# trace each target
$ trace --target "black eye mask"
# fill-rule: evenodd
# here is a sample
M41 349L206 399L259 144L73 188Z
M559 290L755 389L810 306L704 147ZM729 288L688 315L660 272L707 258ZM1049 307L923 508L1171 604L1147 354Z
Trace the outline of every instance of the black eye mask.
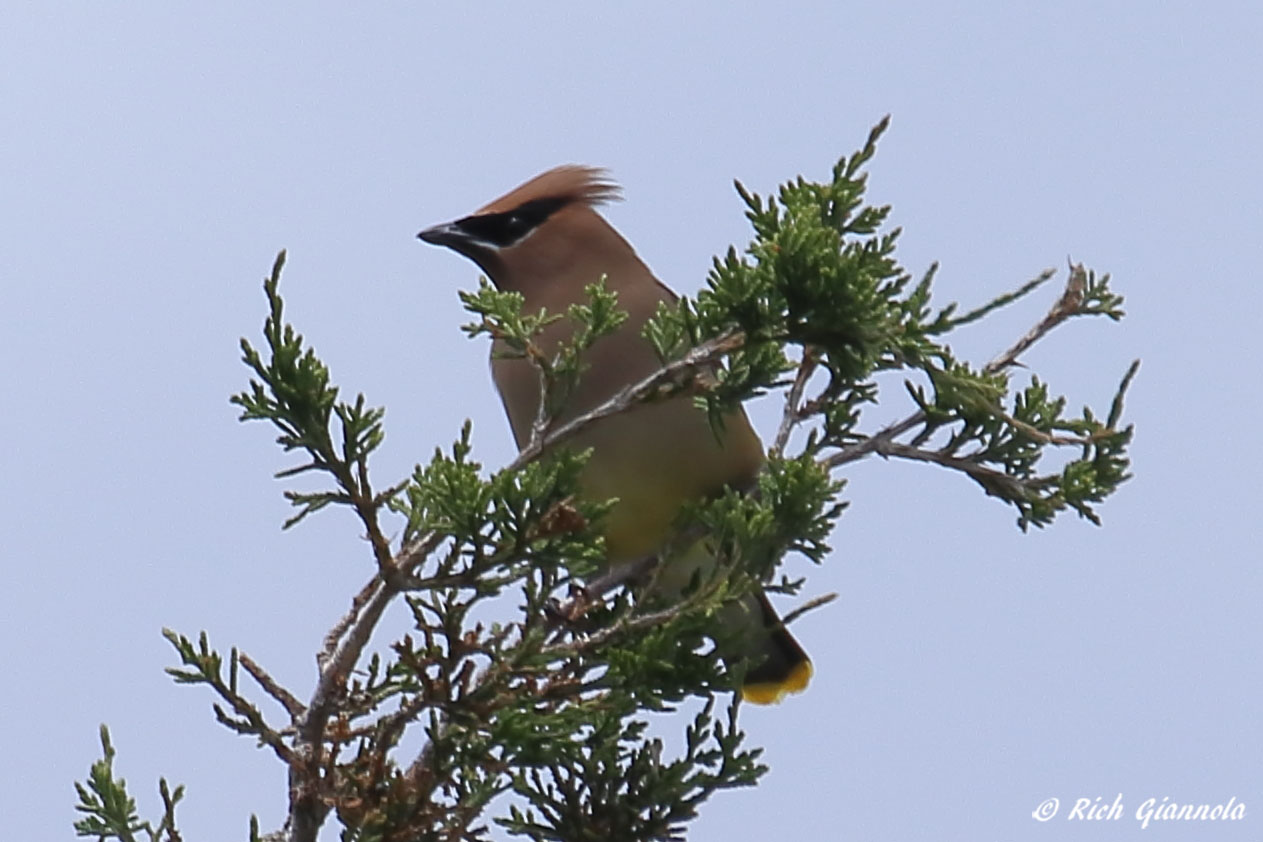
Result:
M460 220L454 224L471 239L499 248L508 247L521 240L568 202L563 198L547 198L527 202L511 210L498 213L474 215Z

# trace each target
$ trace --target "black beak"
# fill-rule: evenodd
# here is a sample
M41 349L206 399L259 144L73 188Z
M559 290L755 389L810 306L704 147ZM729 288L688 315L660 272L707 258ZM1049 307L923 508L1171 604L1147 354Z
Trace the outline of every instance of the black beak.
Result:
M456 223L447 223L434 226L423 230L417 234L418 238L428 243L441 246L454 247L460 243L465 242L468 238Z

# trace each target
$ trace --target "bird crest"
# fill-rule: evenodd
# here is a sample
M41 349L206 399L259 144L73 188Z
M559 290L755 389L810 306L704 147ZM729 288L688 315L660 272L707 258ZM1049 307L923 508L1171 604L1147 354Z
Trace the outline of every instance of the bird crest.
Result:
M477 214L489 214L507 212L531 202L554 200L564 204L576 203L594 207L621 199L621 187L609 178L606 169L577 165L562 165L547 171L531 179L480 209Z

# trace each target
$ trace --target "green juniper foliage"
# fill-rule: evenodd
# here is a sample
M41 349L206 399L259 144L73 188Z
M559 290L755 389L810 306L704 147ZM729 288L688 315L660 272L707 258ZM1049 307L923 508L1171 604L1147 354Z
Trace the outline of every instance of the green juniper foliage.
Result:
M128 793L125 779L114 777L113 762L116 754L107 727L103 725L99 731L104 757L92 765L86 784L75 783L79 801L76 809L86 816L73 824L77 834L102 839L117 839L123 842L173 840L179 839L174 816L176 804L182 799L184 792L183 785L171 790L165 779L159 780L159 792L165 810L157 825L139 818L135 801Z
M661 371L577 420L555 421L584 367L584 352L623 323L616 295L595 277L586 304L561 313L524 312L522 297L483 285L461 298L475 319L465 332L494 339L497 353L527 358L540 373L541 411L521 457L497 472L475 462L471 427L408 477L383 487L370 483L369 459L384 438L384 410L341 398L326 366L285 319L279 289L283 252L264 286L269 308L262 349L242 340L250 388L232 398L244 419L271 422L282 448L302 456L281 478L309 472L326 480L322 491L286 491L296 510L287 527L331 505L350 506L364 527L373 556L372 575L320 648L316 690L302 701L236 648L224 659L207 641L166 632L182 664L168 671L177 682L206 685L216 696L218 721L270 749L288 769L290 804L286 826L264 837L252 821L249 837L310 842L333 814L345 840L487 840L493 830L532 840L678 839L712 793L755 784L766 771L739 725L736 687L746 666L717 658L712 619L725 603L773 577L789 552L820 562L843 506L841 468L872 453L955 469L1016 510L1019 527L1043 526L1068 509L1098 524L1096 506L1127 478L1131 426L1120 426L1123 394L1137 367L1129 368L1104 420L1089 409L1067 416L1066 401L1036 376L1016 387L1011 380L1021 354L1064 321L1087 314L1121 318L1121 300L1101 277L1076 265L1045 318L1004 352L981 365L956 358L945 338L1043 286L1052 271L968 312L930 306L934 265L915 280L894 258L900 231L885 227L891 209L865 204L866 166L887 123L881 122L858 153L840 160L823 184L796 179L765 198L736 185L755 234L749 246L717 258L701 294L661 308L643 332L664 363ZM783 417L758 483L688 507L681 517L679 543L708 535L720 562L674 602L645 598L657 573L653 558L626 574L602 574L601 520L612 501L582 499L577 485L587 454L565 446L577 429L639 403L687 392L717 426L726 411L755 395L773 391L784 395ZM78 834L106 839L178 840L173 810L183 791L160 784L165 812L157 823L142 822L122 780L113 777L113 750L103 732L104 755L80 790ZM881 430L864 427L865 411L879 399L878 375L898 371L904 374L909 414ZM648 734L649 713L672 711L691 700L696 708L675 756ZM411 611L412 632L390 644L372 637L385 608L398 600ZM284 710L284 721L270 722L242 688L240 671ZM541 329L559 318L575 325L573 340L559 349L539 345ZM404 736L424 734L424 749L404 752ZM772 589L794 593L803 583L782 578Z

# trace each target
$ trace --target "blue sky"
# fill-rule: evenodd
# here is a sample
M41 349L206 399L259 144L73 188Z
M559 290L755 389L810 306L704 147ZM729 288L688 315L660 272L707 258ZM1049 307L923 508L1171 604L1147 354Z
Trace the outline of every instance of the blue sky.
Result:
M260 282L280 247L291 254L283 289L293 318L345 387L387 407L387 441L375 468L383 480L399 477L473 419L477 454L490 467L512 458L511 440L486 372L485 347L463 338L457 292L477 283L472 265L412 239L418 228L467 212L541 170L566 161L609 166L627 195L608 215L667 284L687 294L701 286L712 255L748 239L732 178L762 192L797 174L820 178L887 112L894 122L871 166L871 198L893 204L904 264L915 274L939 260L938 300L977 304L1070 257L1112 274L1129 315L1121 325L1086 321L1064 327L1025 358L1076 406L1105 405L1129 361L1144 359L1127 410L1137 426L1133 480L1103 508L1104 528L1071 519L1023 536L1011 512L959 476L922 466L870 461L846 472L851 502L824 567L809 571L808 594L839 591L840 600L795 627L818 667L810 692L769 710L746 709L745 724L773 769L759 789L721 795L705 807L690 839L1248 839L1263 834L1263 726L1259 645L1258 339L1262 172L1263 13L1253 3L1065 3L1042 9L1007 3L646 3L620 8L594 4L268 4L12 4L0 16L0 381L3 388L0 536L7 585L0 590L0 711L9 761L0 773L9 837L67 838L75 781L97 755L96 724L112 725L123 773L149 809L158 774L186 783L185 839L243 839L251 811L272 828L285 808L284 771L275 759L213 723L206 692L175 687L161 672L174 658L158 632L164 625L241 647L298 691L311 686L315 646L371 568L351 518L336 512L282 534L287 508L271 473L287 464L262 426L242 427L226 398L245 384L237 338L257 335L264 313ZM1146 798L1248 805L1245 821L1141 828L1132 815ZM984 361L1042 316L1053 289L956 338L959 354ZM1124 820L1089 825L1062 820L1075 798L1123 796ZM1061 798L1062 815L1041 824L1030 815L1048 797ZM896 389L873 419L895 418L906 408ZM755 422L770 433L776 407L754 405Z

